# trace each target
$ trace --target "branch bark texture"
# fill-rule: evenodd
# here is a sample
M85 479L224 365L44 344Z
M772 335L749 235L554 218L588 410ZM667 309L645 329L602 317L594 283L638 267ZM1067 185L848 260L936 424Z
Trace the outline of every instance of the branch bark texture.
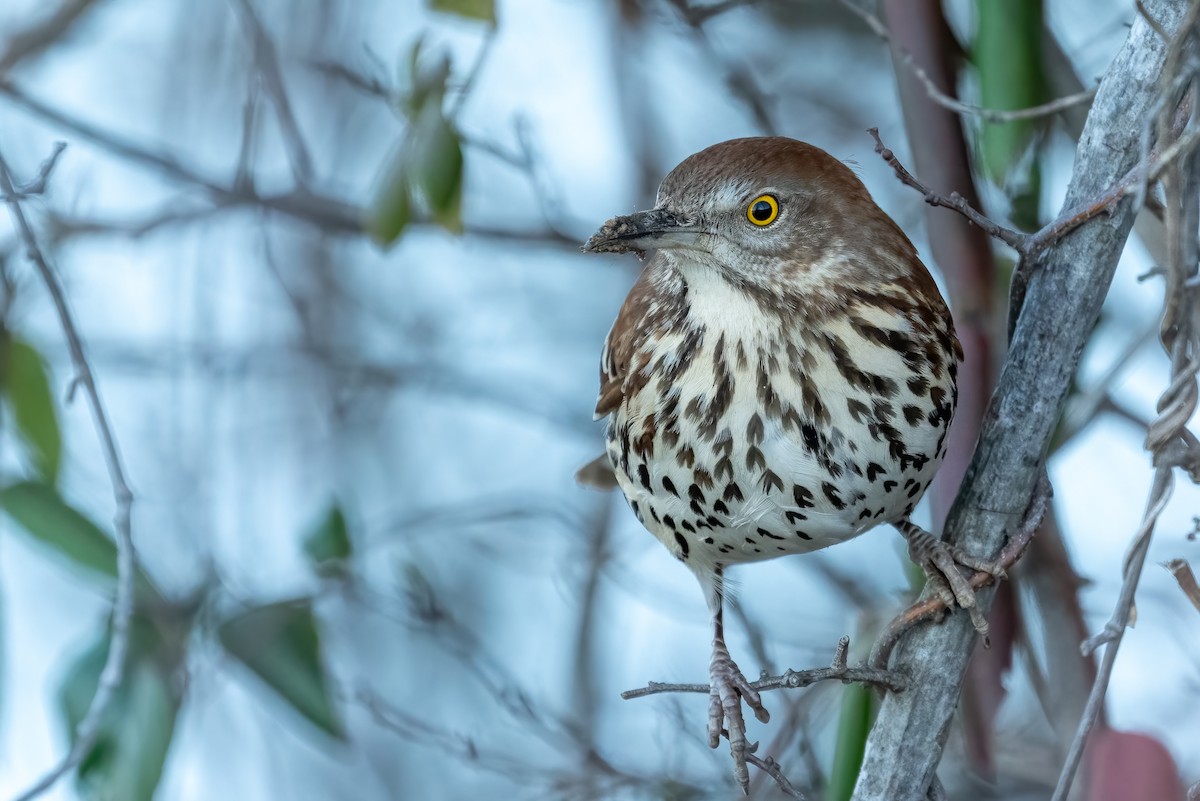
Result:
M1047 447L1086 340L1096 320L1135 215L1129 197L1115 207L1111 215L1094 218L1038 257L1009 355L985 418L976 452L947 525L947 539L981 555L998 552L1007 533L1020 522L1036 486ZM872 732L853 800L858 801L923 801L932 783L958 699L975 634L966 615L957 614L941 625L915 629L896 649L889 668L911 676L910 690L886 696ZM1140 16L1134 20L1127 39L1103 79L1079 143L1074 170L1063 208L1071 209L1101 194L1128 173L1141 158L1141 135L1157 95L1157 81L1165 59L1166 43ZM1147 10L1170 31L1178 25L1186 3L1182 0L1146 0ZM982 604L991 604L991 591L979 594Z

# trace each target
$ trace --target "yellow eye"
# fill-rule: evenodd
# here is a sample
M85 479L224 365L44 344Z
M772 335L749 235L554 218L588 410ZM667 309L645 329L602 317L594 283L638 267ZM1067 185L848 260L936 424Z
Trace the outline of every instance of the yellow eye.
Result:
M779 213L779 204L776 198L770 195L761 195L750 202L747 208L747 219L756 226L764 227L772 223L777 217Z

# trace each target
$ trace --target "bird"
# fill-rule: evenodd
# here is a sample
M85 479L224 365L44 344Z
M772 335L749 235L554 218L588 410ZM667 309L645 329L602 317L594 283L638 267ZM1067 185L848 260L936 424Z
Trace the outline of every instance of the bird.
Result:
M580 471L579 479L600 485L616 482L637 519L699 580L710 615L712 634L707 731L711 748L728 738L736 782L748 793L747 744L743 702L763 724L770 720L761 698L733 660L725 643L723 619L727 567L834 546L885 523L896 527L942 600L971 610L977 627L986 626L959 566L1001 575L1001 566L943 542L912 522L911 515L942 462L957 401L956 368L963 355L949 308L912 243L848 166L819 147L786 137L749 137L720 142L686 158L661 181L653 208L610 219L583 245L586 253L636 253L645 263L603 344L595 417L606 420L604 455Z

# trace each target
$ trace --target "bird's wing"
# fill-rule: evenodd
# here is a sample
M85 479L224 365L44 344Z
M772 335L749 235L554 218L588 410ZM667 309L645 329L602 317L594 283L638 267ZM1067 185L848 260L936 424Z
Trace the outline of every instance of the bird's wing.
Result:
M600 388L595 411L595 419L600 419L614 412L623 400L631 361L637 342L639 325L647 316L653 295L653 289L647 269L642 274L629 293L605 341L600 364Z
M645 319L649 309L653 291L645 270L631 290L606 338L600 362L600 386L595 412L595 419L604 418L616 410L624 398L631 360L635 347L639 324ZM599 489L610 489L618 486L607 454L602 454L576 472L576 480L581 484Z

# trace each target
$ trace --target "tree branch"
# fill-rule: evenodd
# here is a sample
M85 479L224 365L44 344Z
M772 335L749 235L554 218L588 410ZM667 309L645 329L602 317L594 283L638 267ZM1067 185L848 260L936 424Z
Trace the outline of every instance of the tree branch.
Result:
M1072 235L1037 255L1010 353L983 424L975 455L948 523L948 539L974 553L997 553L1007 533L1023 516L1035 489L1051 435L1084 346L1094 324L1133 221L1134 204L1125 197L1111 206L1109 219L1085 221ZM931 786L961 689L962 678L976 635L965 615L951 615L943 625L915 628L900 641L889 668L912 676L907 692L886 696L870 736L854 799L858 801L921 801ZM1076 155L1074 173L1063 208L1070 209L1112 187L1139 162L1141 124L1154 105L1156 84L1166 56L1166 45L1144 21L1135 20L1127 39L1101 83ZM1147 3L1158 20L1175 26L1183 13L1183 0L1158 0ZM979 593L984 609L991 603L991 591Z
M294 114L293 108L283 80L275 47L249 0L233 0L233 4L245 28L245 32L251 46L256 67L261 76L265 90L275 108L284 143L287 148L295 180L299 186L308 186L313 176L313 165L311 156Z
M334 235L361 235L365 210L338 198L301 188L278 194L264 194L238 180L230 187L191 168L169 153L158 152L43 103L15 85L0 78L0 93L35 115L95 144L117 156L160 173L172 181L203 190L210 198L212 209L180 209L157 212L142 220L98 220L59 218L62 234L81 235L114 233L138 236L165 225L189 222L199 216L237 208L257 208L281 214ZM467 223L463 231L465 235L578 250L579 241L558 230L515 230L510 226L491 226Z
M902 47L895 47L898 58L923 86L930 100L948 110L961 115L978 117L988 122L998 123L1039 118L1052 115L1091 101L1095 96L1096 90L1085 90L1028 108L1011 110L991 109L965 103L943 91L925 69L917 63L912 53ZM863 21L884 42L892 42L891 33L879 18L853 0L837 0L841 5Z
M116 543L118 572L109 648L96 691L86 713L76 729L74 743L66 756L36 784L17 797L16 801L29 801L46 791L81 762L95 744L103 717L123 677L129 640L129 625L133 610L133 587L135 568L135 556L131 522L133 496L128 484L120 453L78 331L68 307L65 295L57 276L46 259L21 204L21 198L7 163L0 154L0 189L3 193L16 229L54 304L76 372L72 387L82 387L92 412L93 421L101 443L115 501L114 527Z
M9 38L6 46L0 54L0 76L9 73L22 61L43 53L62 40L92 6L96 4L95 0L65 0L49 16L32 26L16 33Z
M1103 704L1118 651L1132 614L1134 599L1157 520L1173 492L1175 467L1183 465L1174 454L1181 442L1185 452L1196 440L1186 428L1200 401L1196 378L1200 363L1200 323L1189 283L1196 275L1200 248L1195 237L1200 218L1200 161L1197 157L1195 140L1188 129L1200 128L1196 118L1200 89L1195 82L1194 71L1182 67L1184 51L1196 51L1195 26L1200 10L1200 4L1192 3L1169 46L1159 94L1161 106L1158 122L1158 142L1170 141L1163 154L1175 148L1179 154L1164 179L1168 260L1162 269L1167 283L1159 336L1171 362L1170 380L1157 405L1158 415L1146 431L1145 447L1154 456L1155 472L1142 523L1134 536L1124 566L1124 579L1116 607L1104 629L1082 645L1087 655L1103 644L1107 646L1052 798L1056 801L1067 799L1090 734ZM1191 73L1190 86L1180 106L1190 109L1192 117L1186 129L1178 131L1174 122L1179 77ZM1142 16L1149 20L1152 14L1142 5Z

